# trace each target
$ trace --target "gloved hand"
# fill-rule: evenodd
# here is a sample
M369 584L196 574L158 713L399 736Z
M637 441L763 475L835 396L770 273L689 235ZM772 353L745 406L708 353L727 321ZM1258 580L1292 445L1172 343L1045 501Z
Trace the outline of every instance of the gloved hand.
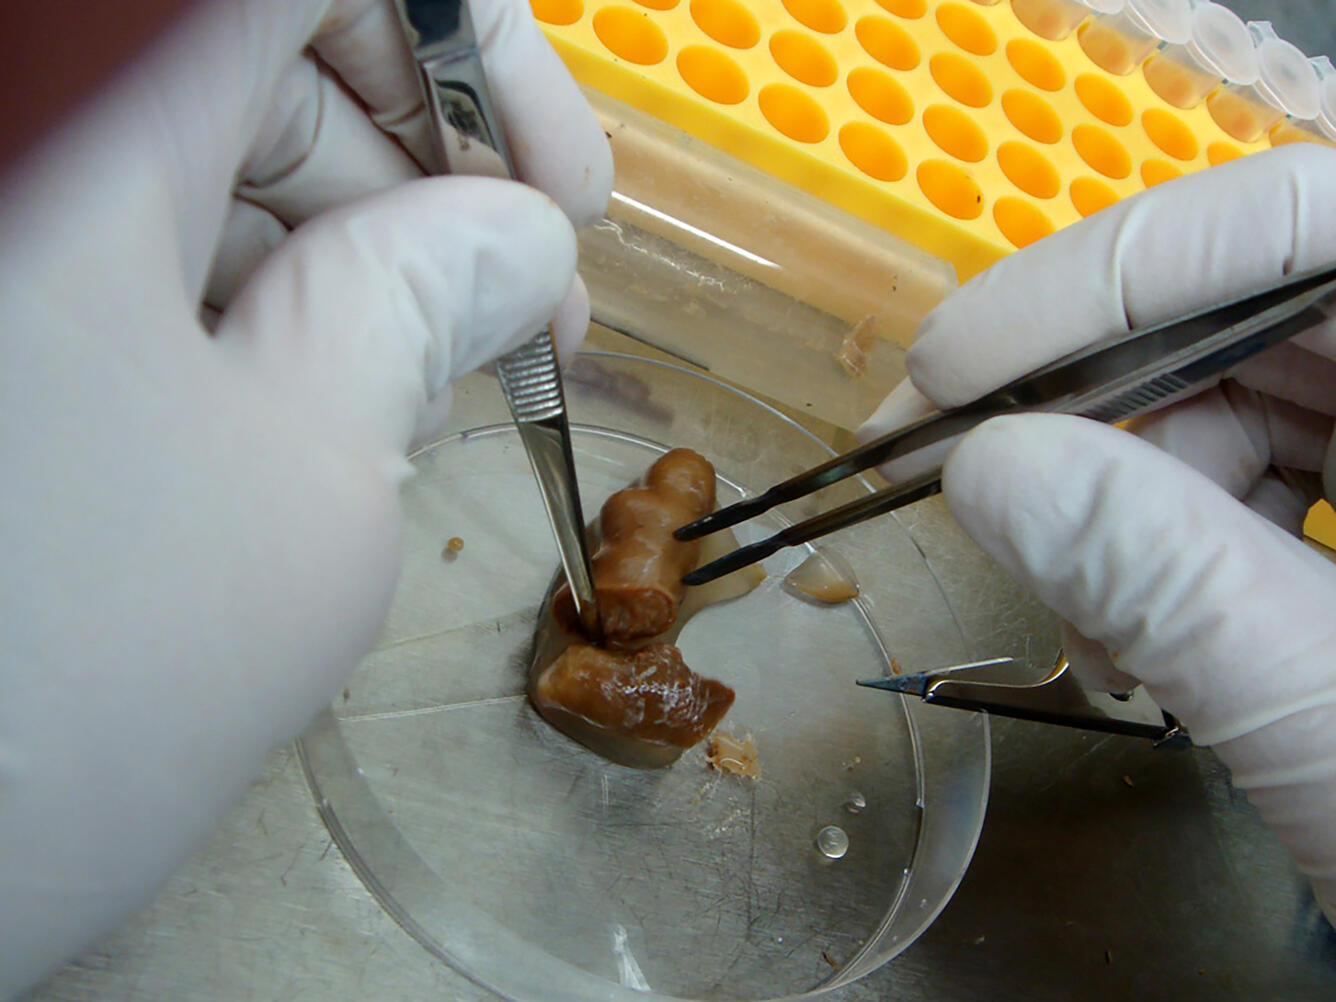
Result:
M1123 691L1139 679L1159 704L1181 719L1197 744L1212 746L1311 879L1326 916L1336 917L1336 566L1295 538L1320 485L1336 497L1336 322L1329 320L1248 363L1214 387L1136 422L1136 435L1067 415L1026 415L989 420L962 439L944 466L944 495L957 520L981 546L1075 628L1066 630L1067 652L1090 684ZM910 383L897 388L859 434L865 438L899 427L933 408L963 404L1046 362L1100 340L1253 292L1287 275L1336 263L1336 150L1293 144L1155 187L1015 254L966 284L926 318L908 358Z
M397 577L398 484L409 471L404 450L443 416L450 380L530 337L561 307L556 334L567 346L584 334L588 306L574 277L576 224L600 215L611 188L611 159L599 125L519 0L476 0L473 10L495 96L523 176L548 194L509 181L422 177L412 157L427 136L418 87L390 0L239 0L197 6L122 78L6 178L0 200L0 954L0 998L30 984L141 905L203 839L259 770L269 748L291 739L337 690L374 638ZM212 337L199 320L201 300L221 311Z

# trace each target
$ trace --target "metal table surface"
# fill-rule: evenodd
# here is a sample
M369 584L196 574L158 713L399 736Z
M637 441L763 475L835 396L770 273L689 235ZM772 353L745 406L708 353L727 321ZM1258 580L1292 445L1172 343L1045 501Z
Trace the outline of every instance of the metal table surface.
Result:
M976 857L960 889L938 921L905 954L840 998L918 1001L988 998L992 1000L1251 999L1336 999L1336 940L1291 861L1208 750L1156 751L1148 742L1007 720L996 720L991 803ZM34 1000L301 999L493 999L490 995L434 959L384 913L345 862L318 818L292 749L274 752L263 775L203 850L175 875L143 913L31 994ZM1005 653L1056 643L1052 617L1014 586L955 526L938 498L910 509L905 521L947 581L966 582L949 596L979 651Z

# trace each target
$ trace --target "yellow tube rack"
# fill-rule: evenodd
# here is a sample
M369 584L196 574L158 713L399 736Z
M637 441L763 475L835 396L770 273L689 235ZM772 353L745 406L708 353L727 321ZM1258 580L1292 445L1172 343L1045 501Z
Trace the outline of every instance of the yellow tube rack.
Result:
M1153 184L1267 147L1266 139L1246 145L1225 135L1203 105L1186 111L1168 105L1150 89L1139 70L1127 76L1113 76L1089 60L1074 34L1059 42L1044 40L1021 25L1006 2L990 6L958 0L530 0L536 17L577 79L900 236L953 264L962 282L1013 250Z

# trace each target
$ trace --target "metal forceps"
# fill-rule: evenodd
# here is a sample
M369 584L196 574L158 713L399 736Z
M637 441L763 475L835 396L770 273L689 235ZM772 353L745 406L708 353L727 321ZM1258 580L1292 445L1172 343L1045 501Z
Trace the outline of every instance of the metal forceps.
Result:
M400 17L417 65L440 163L433 166L436 172L491 173L514 179L515 171L509 148L490 97L470 12L465 0L399 0ZM577 483L564 392L550 327L524 345L498 359L496 366L501 386L537 480L556 541L565 577L570 584L583 633L593 639L602 634Z
M878 465L955 437L994 416L1022 412L1064 412L1112 424L1203 389L1236 365L1316 324L1328 314L1336 288L1336 267L1292 277L1264 291L1083 349L1018 379L969 404L934 414L776 485L755 498L745 499L676 530L677 539L690 540L729 527ZM761 541L749 544L689 573L682 580L689 585L702 584L760 560L785 547L800 544L941 492L941 466L920 476L793 525Z
M1161 709L1139 685L1133 692L1115 694L1086 690L1071 676L1066 654L1060 651L1051 666L1036 665L1023 658L1000 657L914 673L858 680L860 686L919 697L926 703L1070 727L1150 739L1160 747L1188 747L1192 741L1174 716Z

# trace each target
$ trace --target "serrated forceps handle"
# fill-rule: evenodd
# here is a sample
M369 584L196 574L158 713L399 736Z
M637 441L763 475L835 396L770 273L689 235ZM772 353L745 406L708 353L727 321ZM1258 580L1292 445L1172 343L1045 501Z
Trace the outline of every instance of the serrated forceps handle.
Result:
M515 177L512 157L500 120L493 107L469 9L465 0L399 0L398 6L407 39L413 51L435 139L433 171ZM570 585L583 632L593 640L602 637L560 371L550 327L524 345L498 359L496 366L502 390L529 458L555 538L565 577Z
M590 568L585 523L576 486L571 439L559 368L550 331L546 329L528 343L498 359L496 366L501 387L531 464L556 541L565 577L571 586L583 633L591 639L602 637L597 602Z

